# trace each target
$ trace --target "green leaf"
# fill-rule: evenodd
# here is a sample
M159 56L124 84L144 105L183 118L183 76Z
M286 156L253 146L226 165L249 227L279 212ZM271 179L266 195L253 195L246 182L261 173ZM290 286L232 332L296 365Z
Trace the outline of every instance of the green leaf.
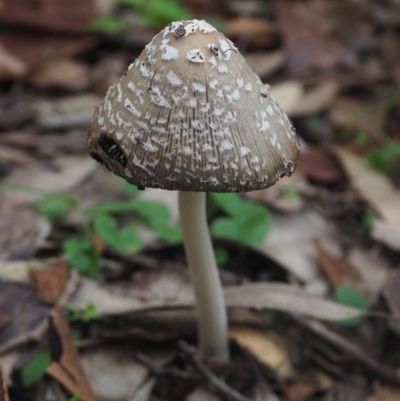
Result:
M289 199L289 200L293 199L297 199L301 196L300 195L297 189L290 187L282 187L278 192L278 196L283 199Z
M162 239L169 242L174 243L180 242L182 239L182 234L180 225L171 226L170 219L171 221L171 213L169 208L166 204L162 202L137 199L134 204L134 208L137 215L143 219L159 236Z
M90 29L97 32L101 32L111 34L117 34L125 32L127 29L127 23L123 19L113 16L106 16L100 17L95 19L90 22Z
M118 0L118 4L129 6L135 9L138 13L141 20L150 26L160 28L174 21L187 20L191 18L191 16L187 9L175 0Z
M222 247L216 247L214 250L215 257L217 265L223 265L227 263L229 259L229 254L228 250Z
M135 196L139 193L141 192L138 188L138 187L125 181L124 181L123 185L123 189L126 193L130 195Z
M118 225L116 220L112 217L108 215L99 215L94 222L94 228L98 235L109 245L121 251L121 252L128 253L136 251L142 246L142 242L139 235L134 227L127 226L121 229L118 229Z
M51 357L49 352L47 349L43 349L26 365L22 368L21 375L22 382L25 387L30 387L41 379L44 375L47 368L51 362Z
M71 237L63 242L63 249L69 265L75 269L82 274L92 278L97 278L99 273L100 268L100 264L99 255L91 240L84 237Z
M378 217L378 216L375 212L371 210L367 210L362 216L361 221L363 227L367 230L371 230L374 224Z
M81 396L80 394L76 394L67 401L79 401L81 400Z
M63 304L63 307L68 310L69 314L68 318L70 322L77 321L81 321L86 323L91 321L96 320L102 319L102 316L98 313L95 305L91 303L89 303L86 305L84 310L82 310L78 309L71 304L67 302Z
M367 301L363 295L354 289L348 286L343 285L335 288L334 296L336 301L344 305L351 306L359 309L365 311L369 309L369 305ZM345 326L355 327L360 325L364 320L364 316L347 319L340 321L340 325L341 324Z
M113 214L130 212L135 211L135 201L131 200L127 201L120 201L102 202L93 206L88 207L83 210L84 215L92 216L98 214Z
M374 169L383 173L388 174L393 173L400 168L400 141L391 140L387 140L384 146L380 149L375 149L370 151L365 154L365 157L369 165Z
M39 214L47 218L52 220L56 220L61 218L70 210L79 206L79 200L76 198L67 194L56 193L58 194L50 194L44 197L40 200L35 203L35 207Z
M258 245L262 242L272 226L272 220L268 209L261 205L245 200L237 194L212 194L212 198L229 217L225 217L217 218L211 226L211 231L214 236L232 239L247 245Z

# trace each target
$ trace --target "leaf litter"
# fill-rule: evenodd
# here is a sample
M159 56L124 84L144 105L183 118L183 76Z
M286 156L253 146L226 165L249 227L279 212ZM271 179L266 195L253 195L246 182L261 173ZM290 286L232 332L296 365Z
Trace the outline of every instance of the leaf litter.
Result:
M0 172L2 179L0 198L0 355L5 374L0 383L0 400L45 400L194 400L240 399L287 401L331 399L381 401L397 400L399 350L396 344L399 334L399 226L400 140L398 27L397 2L346 2L313 1L261 3L256 1L196 2L154 1L151 9L143 2L86 1L80 2L42 1L6 2L0 2ZM86 130L92 114L108 86L114 83L157 30L153 26L165 26L172 12L199 18L210 16L216 26L231 37L289 115L302 140L302 159L294 176L267 190L223 199L211 195L207 206L230 317L232 362L224 366L195 358L189 346L175 343L184 339L194 344L196 329L193 296L180 240L176 193L146 189L143 194L110 176L86 155ZM106 18L111 17L126 31L107 32ZM235 205L245 206L250 219L241 219ZM89 31L94 20L103 33ZM136 241L126 242L126 232Z

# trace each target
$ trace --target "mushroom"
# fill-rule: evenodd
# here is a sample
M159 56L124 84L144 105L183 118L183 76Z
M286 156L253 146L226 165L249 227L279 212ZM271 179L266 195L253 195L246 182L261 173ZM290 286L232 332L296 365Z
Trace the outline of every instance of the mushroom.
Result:
M207 224L205 210L206 192L243 192L267 188L272 185L281 177L293 174L299 155L299 143L293 126L269 93L269 86L262 83L232 42L205 21L175 21L154 37L118 83L110 88L102 104L96 109L89 131L89 146L91 155L114 173L140 188L149 187L179 191L179 208L187 260L194 287L198 318L199 353L204 357L215 356L228 359L227 317L222 290Z

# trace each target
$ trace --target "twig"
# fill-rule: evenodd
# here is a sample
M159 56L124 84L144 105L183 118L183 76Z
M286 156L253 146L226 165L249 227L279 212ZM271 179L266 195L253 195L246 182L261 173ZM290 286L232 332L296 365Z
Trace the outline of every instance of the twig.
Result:
M204 365L200 361L196 356L194 349L181 340L178 344L180 350L188 357L188 361L194 368L198 370L211 386L218 392L220 396L227 400L232 401L251 401L220 379Z

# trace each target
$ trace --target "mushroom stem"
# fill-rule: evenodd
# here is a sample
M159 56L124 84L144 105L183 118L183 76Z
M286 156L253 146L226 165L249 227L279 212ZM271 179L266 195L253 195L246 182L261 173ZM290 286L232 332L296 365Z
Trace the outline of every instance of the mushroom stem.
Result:
M198 338L200 355L204 357L219 357L225 360L229 359L228 329L227 314L221 285L210 236L207 225L206 212L206 194L202 192L187 192L179 191L178 195L180 216L183 233L185 251L194 288L198 319Z

